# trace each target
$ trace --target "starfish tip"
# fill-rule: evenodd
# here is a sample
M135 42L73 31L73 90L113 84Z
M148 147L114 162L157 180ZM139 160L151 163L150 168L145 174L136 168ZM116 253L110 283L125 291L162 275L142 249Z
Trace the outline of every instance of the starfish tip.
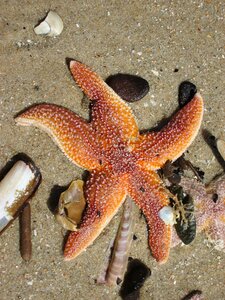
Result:
M194 97L200 99L198 100L203 101L203 99L200 93L198 92L197 92Z
M82 63L77 60L75 60L71 59L69 63L70 70L71 69L73 69L80 65L82 65Z

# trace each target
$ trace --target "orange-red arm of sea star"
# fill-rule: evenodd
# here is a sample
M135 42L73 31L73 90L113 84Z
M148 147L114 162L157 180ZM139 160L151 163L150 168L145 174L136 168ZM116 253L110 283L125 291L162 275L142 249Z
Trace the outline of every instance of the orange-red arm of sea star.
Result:
M30 108L21 114L15 119L18 125L33 125L43 130L49 134L69 159L74 163L83 168L90 170L100 167L97 147L91 127L87 122L68 109L52 104L40 104Z
M96 100L92 108L92 122L91 120L92 127L98 131L101 131L101 134L107 142L107 146L111 144L114 137L116 136L121 138L121 140L126 142L129 144L136 140L139 135L138 127L135 119L130 107L102 80L103 79L85 65L77 61L71 61L70 65L70 69L73 76L78 85L81 87L84 92L91 100Z
M126 175L118 177L111 173L105 170L103 171L93 171L90 176L86 184L85 189L85 195L87 202L87 208L84 215L81 226L79 230L74 232L71 232L65 246L64 253L65 260L70 260L75 258L91 244L95 240L117 212L118 209L122 204L125 199L127 192L127 182Z
M149 245L153 256L158 262L162 263L166 261L169 255L170 246L171 240L171 226L165 224L159 216L159 210L165 206L169 205L169 192L163 187L162 182L158 175L153 171L148 171L139 169L134 175L130 174L128 184L128 192L129 194L143 212L147 222L149 229Z
M158 169L162 167L166 162L168 160L174 161L184 153L187 148L192 142L196 136L200 127L202 121L203 113L203 100L201 96L197 93L192 100L181 109L177 112L163 129L158 132L151 132L142 135L137 144L135 151L139 158L138 164L147 169Z

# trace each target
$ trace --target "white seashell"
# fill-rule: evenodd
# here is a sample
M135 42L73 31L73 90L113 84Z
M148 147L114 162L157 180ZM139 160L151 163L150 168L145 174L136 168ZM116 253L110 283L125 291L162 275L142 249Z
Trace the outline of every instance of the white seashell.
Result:
M9 222L13 220L18 212L22 207L31 194L32 194L40 181L40 173L38 173L36 168L32 165L23 161L17 161L14 165L2 180L0 183L0 233L9 223Z
M218 139L216 143L217 143L217 147L220 154L225 161L225 141L224 141L220 139Z
M163 221L166 225L171 225L175 224L174 210L173 209L171 206L164 206L159 212L159 216Z
M49 12L44 20L38 25L34 28L34 32L38 35L47 35L53 37L60 35L63 29L63 22L60 16L56 13L52 11L49 11Z

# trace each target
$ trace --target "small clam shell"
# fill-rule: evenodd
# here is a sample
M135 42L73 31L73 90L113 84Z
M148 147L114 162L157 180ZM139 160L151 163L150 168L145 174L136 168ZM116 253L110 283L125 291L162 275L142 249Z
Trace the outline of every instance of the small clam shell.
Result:
M0 233L16 216L37 187L39 185L41 176L39 172L35 166L31 162L27 163L23 161L17 161L0 183Z
M76 231L77 229L77 225L80 223L82 216L83 211L85 207L86 203L83 192L83 184L84 184L82 180L77 180L72 182L67 190L61 194L59 201L58 208L57 212L55 216L58 222L66 229L72 231Z
M63 29L63 22L59 15L56 13L52 11L49 11L49 12L44 20L38 25L34 28L34 32L38 35L47 35L52 37L60 35Z

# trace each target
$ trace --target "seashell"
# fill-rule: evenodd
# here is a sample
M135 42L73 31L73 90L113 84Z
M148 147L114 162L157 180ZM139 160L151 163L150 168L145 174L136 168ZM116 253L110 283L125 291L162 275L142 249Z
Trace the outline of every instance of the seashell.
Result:
M56 13L52 11L49 11L47 15L43 21L36 26L35 25L34 32L38 35L47 35L53 37L60 35L63 29L63 22L60 16Z
M26 202L36 189L40 183L41 175L39 171L31 161L27 163L21 160L16 162L0 183L0 233L8 226L11 221L15 219L15 218L22 209Z
M111 242L108 248L109 255L107 257L103 269L100 274L97 280L97 283L100 284L115 285L122 281L127 267L129 254L133 238L133 234L135 225L135 213L136 207L132 199L128 197L125 202L123 206L123 212L118 230L117 231L115 239Z
M134 202L128 197L124 204L124 209L123 213L117 233L113 247L112 257L107 271L106 280L107 285L115 285L118 281L122 281L127 267L128 259L129 254L131 245L133 239L133 235L135 224L135 220L134 216L135 206Z
M77 181L72 181L72 182L67 190L61 194L59 201L58 208L57 212L55 216L58 222L66 229L71 231L75 231L77 230L77 226L80 222L82 217L82 214L86 204L86 201L84 197L83 190L83 186L84 182L81 180L75 180Z
M174 225L176 222L175 214L174 213L174 209L170 206L164 206L159 212L159 216L163 221L166 225Z
M218 139L216 143L217 147L218 150L223 159L225 160L225 141L224 141L220 139Z
M147 81L141 77L136 75L124 74L118 73L118 74L110 76L106 79L106 83L123 99L129 102L132 102L137 101L143 98L149 91L149 85Z

